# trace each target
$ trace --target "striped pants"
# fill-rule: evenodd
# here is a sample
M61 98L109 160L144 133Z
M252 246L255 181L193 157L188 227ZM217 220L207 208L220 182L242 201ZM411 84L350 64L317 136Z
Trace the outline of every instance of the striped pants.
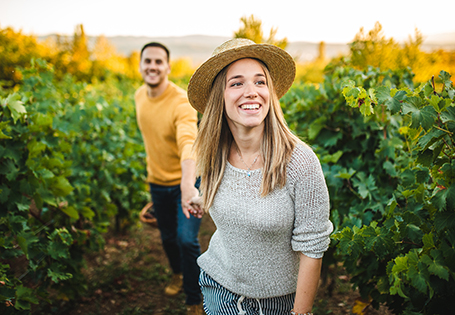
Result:
M262 299L250 298L236 294L228 290L214 280L202 270L198 281L203 295L203 302L204 310L207 315L289 315L294 303L295 293L283 296Z

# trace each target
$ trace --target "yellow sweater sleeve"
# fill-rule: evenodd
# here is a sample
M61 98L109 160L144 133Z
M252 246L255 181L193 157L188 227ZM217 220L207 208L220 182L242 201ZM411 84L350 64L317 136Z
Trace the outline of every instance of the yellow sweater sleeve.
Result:
M176 107L176 111L175 115L176 119L176 140L179 151L180 159L181 162L187 159L195 159L194 155L192 151L193 146L197 133L197 115L192 107L187 103L183 103Z

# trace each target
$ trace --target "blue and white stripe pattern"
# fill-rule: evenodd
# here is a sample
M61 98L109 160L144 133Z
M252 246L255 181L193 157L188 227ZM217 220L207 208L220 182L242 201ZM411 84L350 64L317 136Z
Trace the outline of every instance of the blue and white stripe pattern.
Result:
M204 298L203 300L204 310L207 315L288 315L293 307L295 297L295 293L276 297L262 299L250 298L231 292L218 283L203 270L202 270L198 281Z

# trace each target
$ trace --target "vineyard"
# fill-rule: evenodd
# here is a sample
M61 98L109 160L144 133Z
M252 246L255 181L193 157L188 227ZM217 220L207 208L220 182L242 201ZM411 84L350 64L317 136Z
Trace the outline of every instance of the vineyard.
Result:
M450 73L455 73L455 52L422 53L418 50L419 38L402 48L380 36L380 27L367 34L360 33L352 44L351 55L324 62L320 60L301 69L324 69L317 83L299 79L280 101L290 128L312 147L320 159L331 196L331 219L335 227L330 248L323 259L323 280L328 300L337 288L333 285L343 272L361 298L349 307L354 314L362 314L385 307L392 314L449 314L455 307L455 101L455 92ZM145 153L135 117L134 92L141 82L127 67L135 58L115 59L123 67L108 67L89 58L67 59L64 54L83 55L83 32L76 35L72 47L51 56L31 38L3 30L0 35L7 58L0 73L0 304L0 314L59 314L59 306L84 297L91 287L86 276L87 260L100 255L106 247L106 235L122 236L137 232L139 211L149 200L145 176ZM143 266L148 282L161 283L166 277L165 267L158 262ZM316 302L317 314L331 314L331 310ZM189 74L179 73L179 84L185 86ZM423 60L428 63L424 72L414 66ZM154 311L136 309L127 314L143 314ZM393 65L389 63L392 55L402 56ZM128 268L128 263L122 267L124 273L139 272Z

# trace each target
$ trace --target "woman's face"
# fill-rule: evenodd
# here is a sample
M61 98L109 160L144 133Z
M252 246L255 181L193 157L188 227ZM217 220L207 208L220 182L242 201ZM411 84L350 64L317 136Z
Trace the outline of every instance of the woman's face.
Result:
M254 59L241 59L231 64L228 69L226 77L226 85L224 95L226 116L230 129L252 128L263 126L264 120L269 110L269 92L264 71L259 62Z

